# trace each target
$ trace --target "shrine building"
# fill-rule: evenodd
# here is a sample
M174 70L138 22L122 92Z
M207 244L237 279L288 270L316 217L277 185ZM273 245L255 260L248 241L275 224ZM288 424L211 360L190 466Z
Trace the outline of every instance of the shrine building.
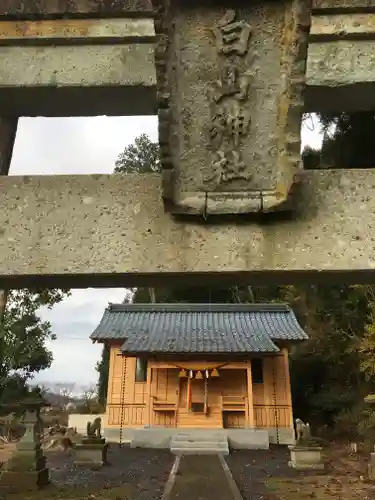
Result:
M284 304L109 304L98 326L90 337L93 341L107 344L110 349L110 359L107 402L104 426L105 437L114 440L124 440L135 446L169 447L172 439L176 434L202 431L223 434L233 448L268 448L269 443L290 444L294 442L293 418L288 356L288 351L291 346L308 338L298 322L291 308Z

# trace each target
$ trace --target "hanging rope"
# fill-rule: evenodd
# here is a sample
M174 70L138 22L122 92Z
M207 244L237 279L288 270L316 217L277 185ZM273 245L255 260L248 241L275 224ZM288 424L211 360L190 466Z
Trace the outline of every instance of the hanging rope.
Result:
M126 359L124 356L122 359L123 365L122 369L121 390L121 396L120 403L121 407L120 412L121 412L120 419L120 434L119 439L120 447L122 446L123 442L123 430L125 415L125 386L126 364Z
M273 377L273 393L274 413L275 417L276 433L276 443L280 445L279 426L279 421L277 407L277 402L276 381L276 369L275 362L276 358L275 355L272 359Z

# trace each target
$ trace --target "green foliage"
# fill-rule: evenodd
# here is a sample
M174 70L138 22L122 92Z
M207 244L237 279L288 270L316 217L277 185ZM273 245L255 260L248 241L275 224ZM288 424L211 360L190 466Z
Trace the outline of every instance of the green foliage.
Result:
M315 168L334 169L373 168L375 164L375 149L373 145L375 133L375 114L372 110L364 112L331 114L319 114L319 119L322 127L323 135L323 141L321 150L315 150L309 147L304 148L302 156L305 169L317 169Z
M98 400L101 405L105 406L107 398L108 381L109 375L109 370L110 350L105 343L102 350L101 360L96 364L96 369L99 374L98 389Z
M360 341L358 345L358 350L361 357L360 367L361 371L365 374L366 380L375 382L375 322L371 321L366 327L364 337Z
M154 172L160 172L160 155L159 144L152 142L146 134L143 134L136 138L134 144L128 145L119 156L115 164L114 173L124 173L128 174L133 173L141 173L139 174Z
M338 115L320 115L320 119L323 124L323 129L325 133L322 148L321 156L323 164L329 165L333 168L372 168L375 164L375 150L374 146L375 126L375 114L372 110L368 112L346 113L342 113Z
M310 147L305 147L303 151L302 156L303 165L305 170L316 169L321 168L320 161L321 151L319 150L314 149Z
M0 403L6 403L23 398L28 394L27 381L36 373L50 366L52 361L52 353L46 346L46 341L54 338L49 321L42 321L38 313L38 309L43 306L51 308L69 294L69 290L24 290L9 290L7 303L3 317L3 321L0 325Z

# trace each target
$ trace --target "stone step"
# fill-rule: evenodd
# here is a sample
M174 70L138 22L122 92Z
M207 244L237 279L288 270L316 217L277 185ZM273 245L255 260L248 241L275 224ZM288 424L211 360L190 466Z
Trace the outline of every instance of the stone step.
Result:
M177 455L189 454L204 455L209 455L220 454L225 455L229 454L229 449L227 436L224 434L213 432L199 432L195 431L191 432L179 433L172 438L170 448L171 453Z
M225 434L207 433L201 432L203 433L180 433L172 437L172 442L187 441L196 441L217 442L227 442L227 437Z
M224 449L228 448L228 443L223 442L201 441L172 441L171 446L172 447L177 447L184 448L182 447L190 448L194 447L201 448L211 448Z
M229 451L228 447L225 449L218 449L213 447L211 448L197 448L199 447L192 448L194 447L190 448L182 447L184 448L175 447L171 447L171 449L170 450L172 454L177 455L217 455L219 454L224 455L228 455Z

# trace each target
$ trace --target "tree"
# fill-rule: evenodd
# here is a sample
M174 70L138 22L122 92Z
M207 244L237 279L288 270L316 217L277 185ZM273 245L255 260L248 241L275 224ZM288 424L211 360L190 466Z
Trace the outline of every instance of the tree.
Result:
M309 147L305 148L303 154L304 167L307 169L315 168L336 169L373 168L375 164L375 149L373 145L375 134L375 114L372 110L367 112L319 114L319 119L322 127L323 135L323 142L320 150L314 150Z
M56 403L60 407L62 407L68 403L73 396L73 394L76 388L76 382L56 382L49 385L50 389L50 394L53 394Z
M126 147L116 160L114 172L117 173L126 173L124 174L137 173L141 174L145 173L160 172L161 168L160 163L160 153L159 144L152 142L146 134L142 134L135 139L134 143Z
M105 406L107 398L108 381L109 377L109 371L110 351L107 345L105 343L103 346L102 353L100 361L96 364L96 369L99 375L98 385L97 390L99 403L104 406Z
M25 290L8 290L6 305L4 309L3 320L0 326L0 402L4 403L16 399L22 398L28 390L27 383L37 372L50 366L52 361L52 353L46 346L46 341L54 339L49 322L42 321L38 313L38 309L43 306L51 308L70 293L66 290Z
M360 370L361 357L356 346L364 335L371 305L365 286L343 286L301 285L297 287L284 287L284 294L282 298L290 304L295 312L301 325L309 335L309 340L295 347L291 353L291 367L293 402L296 416L333 427L338 415L356 405L362 398L367 389L364 377Z

